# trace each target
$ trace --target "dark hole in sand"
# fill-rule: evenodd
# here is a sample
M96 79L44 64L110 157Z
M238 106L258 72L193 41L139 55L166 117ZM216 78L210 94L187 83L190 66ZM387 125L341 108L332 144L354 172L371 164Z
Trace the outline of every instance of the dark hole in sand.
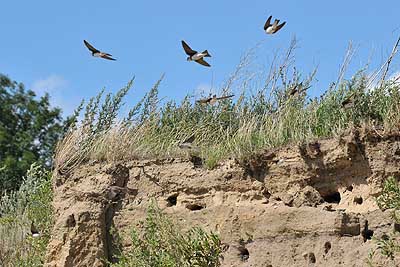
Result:
M330 242L326 242L324 245L324 250L325 254L327 254L331 248L332 247Z
M400 232L400 224L398 223L394 223L394 231L399 232Z
M351 185L349 185L346 189L346 190L351 192L353 190L353 186Z
M239 247L240 257L242 261L247 261L249 258L249 252L247 248L243 247Z
M333 193L325 195L326 196L322 196L325 202L330 203L338 203L336 204L340 203L341 199L340 193L338 192L333 192Z
M309 253L308 255L308 259L309 263L313 264L316 263L316 258L314 253Z
M364 225L364 227L362 231L361 232L362 237L363 235L364 242L368 241L366 240L371 240L373 236L374 232L374 231L369 229L368 224L368 220L365 220Z
M190 160L193 164L195 168L199 168L203 166L203 159L200 157L199 156L191 155L190 158Z
M175 206L176 206L177 202L177 195L172 195L167 198L168 206L168 207Z
M195 204L188 204L187 203L186 208L192 211L198 211L204 209L205 207L201 205Z
M355 196L353 202L354 200L354 203L361 205L363 202L363 198L359 196L356 197Z

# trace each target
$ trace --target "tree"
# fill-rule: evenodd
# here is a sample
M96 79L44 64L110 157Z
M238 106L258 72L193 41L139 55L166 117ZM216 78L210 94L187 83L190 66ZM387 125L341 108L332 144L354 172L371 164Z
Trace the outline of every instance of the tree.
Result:
M61 116L61 110L58 108L51 108L49 102L49 95L38 98L32 90L26 90L23 84L10 80L7 76L0 74L0 193L6 190L13 190L18 188L22 181L22 178L26 173L32 163L39 162L49 167L51 163L53 150L57 141L63 132L64 123Z

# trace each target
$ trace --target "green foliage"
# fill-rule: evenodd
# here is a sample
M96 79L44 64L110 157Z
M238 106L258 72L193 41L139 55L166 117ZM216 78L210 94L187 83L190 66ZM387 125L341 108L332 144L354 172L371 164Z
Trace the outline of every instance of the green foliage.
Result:
M383 210L388 209L400 210L400 187L398 181L393 177L389 177L384 183L383 189L381 194L377 199L377 203L379 207Z
M49 166L51 162L55 145L63 131L63 127L60 108L50 108L49 99L48 94L38 99L33 91L25 89L23 85L12 81L4 75L0 74L0 194L6 190L12 190L17 189L22 181L21 179L29 168L31 164L38 161L47 166Z
M381 253L383 255L391 259L392 260L394 260L396 254L400 252L400 246L396 238L392 237L385 236L384 238L377 240L377 248Z
M130 236L132 244L129 250L121 252L117 259L117 263L111 264L112 267L124 267L128 266L133 267L193 267L203 267L220 266L221 243L219 237L212 233L208 233L200 228L193 228L185 233L161 212L157 206L153 203L148 210L147 217L140 230L132 228Z
M51 202L53 197L51 183L51 174L38 164L33 164L29 170L19 189L19 190L4 194L0 199L0 261L3 266L26 266L28 267L43 266L43 263L47 245L50 239L50 232L53 222L53 215ZM40 233L40 237L33 238L30 234L30 228L32 222Z
M376 200L378 205L380 209L384 210L388 209L392 209L392 216L396 223L400 223L400 216L398 215L400 211L400 187L398 181L393 177L389 177L384 183L382 192ZM377 244L377 248L371 251L369 258L370 266L372 266L372 259L374 255L378 250L382 256L383 255L393 261L396 255L399 255L400 251L400 247L399 240L400 236L396 233L392 233L389 235L384 235L380 238L373 238Z

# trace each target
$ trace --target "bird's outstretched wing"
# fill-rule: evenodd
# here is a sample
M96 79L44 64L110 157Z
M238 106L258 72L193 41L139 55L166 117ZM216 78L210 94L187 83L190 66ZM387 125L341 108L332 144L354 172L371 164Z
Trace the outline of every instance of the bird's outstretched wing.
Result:
M196 62L204 66L210 67L212 66L208 63L202 58L197 60L196 61Z
M186 54L190 56L192 56L196 54L198 52L196 51L191 49L189 45L184 41L182 39L182 45L184 49Z
M222 96L215 99L217 100L221 100L229 98L234 97L234 95L230 95L226 96Z
M353 99L347 98L349 99L344 99L346 100L342 101L342 107L345 108L349 108L354 106L354 104Z
M193 143L193 142L195 139L195 135L194 134L182 142L183 144L188 143Z
M111 60L117 60L109 56L109 54L105 54L100 57L106 59Z
M283 23L277 26L275 30L275 33L279 31L286 23L287 22L283 22Z
M271 27L271 22L272 16L270 16L265 23L264 28L265 31L270 25Z
M341 103L343 108L348 108L353 107L355 103L354 104L355 100L355 94L354 92L350 94L347 98L342 101L342 103Z
M87 48L92 52L95 53L99 53L100 51L95 48L89 43L85 40L84 39L84 43Z

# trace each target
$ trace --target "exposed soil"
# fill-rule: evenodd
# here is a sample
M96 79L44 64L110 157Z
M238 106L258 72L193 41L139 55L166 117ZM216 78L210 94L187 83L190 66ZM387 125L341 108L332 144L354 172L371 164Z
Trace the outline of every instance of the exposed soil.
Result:
M46 266L105 266L104 259L112 260L116 249L109 229L114 228L121 232L126 231L144 218L150 199L155 198L161 208L185 229L197 225L219 233L226 249L222 261L222 266L367 266L368 253L377 246L372 238L393 231L394 227L389 211L383 212L378 209L374 198L379 194L383 180L391 175L400 179L400 134L381 134L375 131L363 132L353 131L344 136L261 152L244 162L226 161L213 170L200 168L189 160L180 159L122 162L110 164L98 163L89 163L77 169L71 174L56 177L54 206L56 214L56 221L46 260ZM377 254L372 258L376 266L396 266L396 261L390 261ZM129 246L129 240L124 240L124 246Z

